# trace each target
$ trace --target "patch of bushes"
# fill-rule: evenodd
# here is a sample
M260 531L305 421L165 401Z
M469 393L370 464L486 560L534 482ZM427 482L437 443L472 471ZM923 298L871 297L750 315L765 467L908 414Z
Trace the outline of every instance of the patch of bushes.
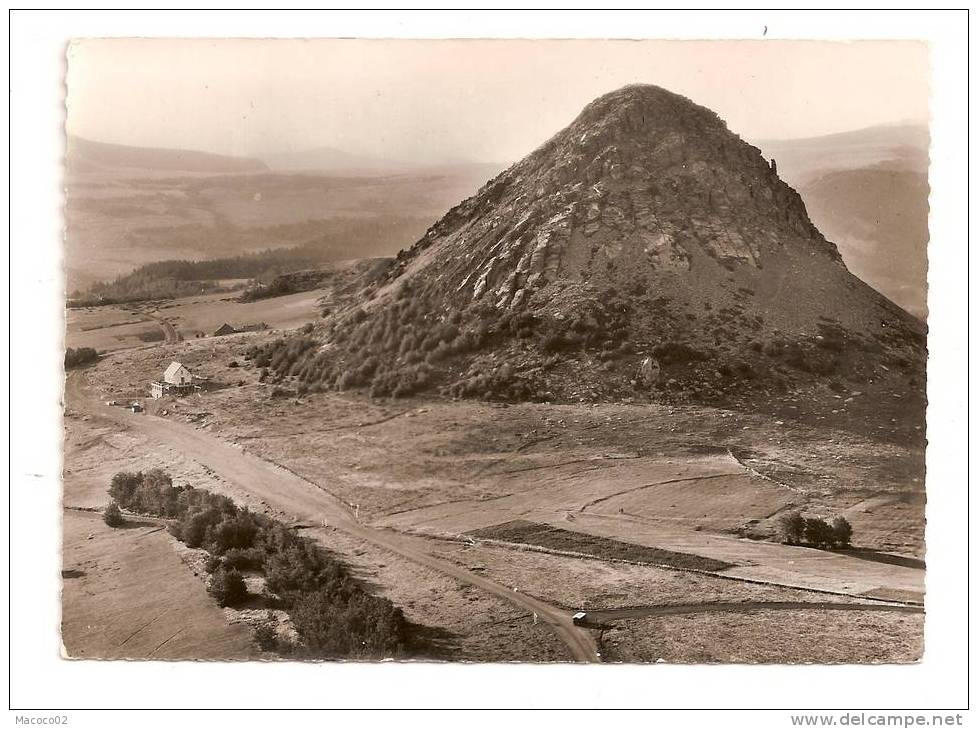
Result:
M852 527L848 520L840 516L833 519L831 523L821 518L806 518L798 511L793 511L781 516L778 521L778 529L783 543L794 545L802 545L820 548L845 548L850 546L853 533Z
M682 342L670 341L658 345L653 348L653 353L658 361L663 364L683 364L706 361L710 359L710 355L691 346Z
M294 605L290 614L296 631L305 638L307 649L317 655L359 657L396 655L401 649L401 634L403 630L404 619L400 610L389 601L376 599L362 592L356 593L343 600L337 600L328 590L318 590L301 596ZM350 630L350 626L357 626L357 630Z
M840 326L821 323L818 324L819 334L816 341L818 347L831 352L841 353L846 349L849 338L847 332Z
M105 510L103 514L103 520L106 525L113 528L118 528L124 524L124 519L121 511L115 501L112 501Z
M451 396L511 401L533 398L537 387L525 376L482 369L472 356L488 347L500 349L516 346L543 353L592 350L604 361L635 353L628 340L629 305L611 288L600 296L586 297L563 319L544 317L527 307L517 310L499 309L485 302L476 302L463 309L453 308L437 294L422 287L403 287L396 298L370 310L358 308L336 316L322 329L327 346L302 350L295 336L254 348L248 354L258 368L268 367L273 383L292 377L311 391L367 389L373 397L402 397L436 389Z
M140 341L148 343L164 341L165 337L164 332L159 328L154 328L139 333L137 337Z
M301 334L276 340L268 344L251 346L246 353L244 358L252 360L257 368L270 368L280 373L293 374L292 369L302 359L307 352L318 345L318 341L304 334Z
M247 598L248 594L247 587L240 573L234 569L218 568L211 577L208 586L207 591L217 602L222 607L232 607L242 604Z
M88 347L70 348L66 349L64 364L66 369L80 367L95 361L98 359L98 352L93 348Z
M824 351L820 351L815 347L797 342L792 342L785 345L783 350L786 364L798 370L824 376L835 374L839 369L840 361L837 357Z
M477 366L471 367L465 376L447 388L446 394L456 398L475 397L492 401L509 402L517 402L537 399L537 388L534 382L522 375L516 374L510 365L505 364L488 370L482 370Z
M274 619L271 617L256 627L254 633L255 640L258 646L262 651L271 652L286 653L291 652L291 646L285 643L279 639L275 626Z
M262 568L264 556L259 548L255 547L242 548L238 547L231 547L225 551L220 563L227 568L243 571L252 570L258 570Z
M206 567L211 574L208 591L223 606L237 606L248 597L241 571L263 572L267 589L275 593L282 607L290 614L300 640L297 651L312 658L360 657L383 658L400 654L406 645L409 627L400 609L384 598L370 595L355 581L344 564L308 539L299 536L279 522L237 506L226 497L189 486L173 486L170 476L158 468L144 473L116 473L108 490L117 504L131 511L170 519L169 532L189 547L205 549L209 554Z
M238 300L246 303L257 301L263 299L289 295L302 290L295 285L289 276L278 276L269 284L264 286L261 282L256 282L244 291L243 291Z

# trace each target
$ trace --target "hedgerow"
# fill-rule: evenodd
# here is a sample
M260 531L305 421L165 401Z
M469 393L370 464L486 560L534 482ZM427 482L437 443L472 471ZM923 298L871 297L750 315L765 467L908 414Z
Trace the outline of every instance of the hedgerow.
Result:
M399 655L405 650L409 627L401 611L388 600L368 594L343 563L308 539L299 536L278 521L237 506L227 497L189 486L174 486L169 475L158 468L142 473L119 472L113 478L108 491L117 504L128 511L170 519L169 532L190 547L205 549L210 555L207 566L211 576L208 590L223 607L241 604L248 596L241 572L251 570L263 573L267 589L274 593L283 609L289 613L299 638L299 645L287 649L312 658L381 658Z

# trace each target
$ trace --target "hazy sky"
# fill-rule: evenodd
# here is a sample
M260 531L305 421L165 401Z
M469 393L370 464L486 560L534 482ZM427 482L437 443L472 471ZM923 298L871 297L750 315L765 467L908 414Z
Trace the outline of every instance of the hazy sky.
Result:
M186 148L241 155L329 146L360 154L433 162L455 159L507 162L521 158L570 122L591 99L629 83L653 83L685 95L717 112L732 130L749 140L811 136L898 121L927 121L929 68L926 45L914 42L698 41L467 41L108 39L76 41L68 52L68 131L91 139L137 145Z

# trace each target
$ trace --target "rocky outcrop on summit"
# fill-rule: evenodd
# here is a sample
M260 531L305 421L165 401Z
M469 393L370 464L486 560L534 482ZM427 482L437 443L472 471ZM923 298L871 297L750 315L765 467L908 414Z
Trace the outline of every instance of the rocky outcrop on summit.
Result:
M654 86L630 86L595 100L568 127L450 211L409 250L401 252L383 278L361 290L361 305L335 312L312 334L252 352L258 366L271 366L276 378L295 377L308 389L366 387L376 396L401 396L424 389L458 397L600 401L646 399L712 402L768 401L849 402L870 392L923 404L925 333L921 324L847 272L837 250L811 223L801 198L777 176L775 163L731 132L717 115L685 98Z
M655 86L635 86L607 95L590 104L567 129L485 186L478 194L449 212L410 252L400 257L398 273L411 272L411 264L434 265L445 286L471 300L487 300L495 306L521 307L532 291L556 280L615 279L606 269L625 258L645 266L649 272L690 269L692 259L706 254L722 264L761 267L765 259L787 247L840 261L836 247L823 238L809 220L801 198L779 178L757 149L736 138L713 112ZM432 264L421 255L435 245L440 259Z

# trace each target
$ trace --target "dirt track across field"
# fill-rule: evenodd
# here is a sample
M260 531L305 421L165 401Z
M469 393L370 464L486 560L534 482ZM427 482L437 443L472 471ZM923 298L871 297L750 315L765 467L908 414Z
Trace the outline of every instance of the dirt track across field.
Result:
M84 396L73 377L68 379L74 403L86 399L85 409L93 416L110 420L143 432L159 443L165 443L205 466L244 492L263 500L272 507L309 523L337 529L501 598L535 615L550 626L579 661L594 662L599 660L598 650L590 631L573 625L571 613L505 586L428 553L423 539L363 525L357 521L350 507L323 488L287 470L188 425L148 415L133 415ZM305 533L314 534L318 529L310 529Z
M152 313L146 313L147 316L157 322L162 327L166 344L173 344L182 340L180 336L174 327L169 321L162 317Z

